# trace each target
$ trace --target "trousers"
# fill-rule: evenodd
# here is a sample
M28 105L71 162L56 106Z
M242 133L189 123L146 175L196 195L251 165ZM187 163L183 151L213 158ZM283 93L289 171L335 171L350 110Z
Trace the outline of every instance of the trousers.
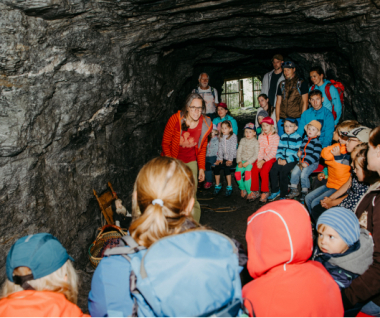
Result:
M251 193L251 176L252 164L251 164L246 167L244 168L245 167L240 168L237 166L235 174L235 178L239 186L239 189L242 190L246 190L248 194ZM244 172L244 181L242 177L242 176ZM242 163L245 163L247 161L242 161Z
M257 159L253 165L251 172L251 180L252 178L251 187L251 191L259 191L260 187L259 182L259 177L261 177L261 191L264 192L269 192L269 173L273 165L276 160L275 157L267 162L265 162L262 168L258 170L257 163Z
M289 181L288 177L290 173L297 163L298 162L291 162L284 165L279 165L277 160L273 165L269 173L271 186L271 192L273 193L277 193L280 189L280 197L283 198L288 194L288 187Z

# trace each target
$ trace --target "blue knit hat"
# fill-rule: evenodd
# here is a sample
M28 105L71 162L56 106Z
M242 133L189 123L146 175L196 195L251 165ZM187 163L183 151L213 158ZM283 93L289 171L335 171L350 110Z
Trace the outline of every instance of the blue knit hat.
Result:
M356 216L352 211L345 208L339 207L335 207L330 209L325 212L318 218L317 227L318 229L319 224L323 224L329 226L334 229L348 246L352 245L358 241L360 237L360 227L359 222Z

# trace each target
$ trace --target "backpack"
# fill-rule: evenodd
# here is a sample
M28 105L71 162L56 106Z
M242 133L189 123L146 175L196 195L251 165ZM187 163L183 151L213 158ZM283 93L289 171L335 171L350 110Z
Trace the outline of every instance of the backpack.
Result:
M130 263L131 269L129 287L134 303L132 316L152 317L158 316L238 316L243 312L238 257L238 250L233 241L225 235L209 230L197 230L163 238L156 242L147 249L137 244L131 236L127 235L122 238L127 246L109 249L105 252L105 256L116 255L121 255Z
M342 111L341 118L343 117L344 99L344 89L345 91L344 85L340 82L332 80L331 79L329 84L328 82L325 87L325 94L328 99L332 105L332 113L335 121L336 117L337 119L337 115L334 108L334 104L332 102L332 98L330 92L330 87L333 85L337 90L338 91L342 107ZM314 90L315 89L315 85L314 84L311 88L311 90Z
M285 100L286 95L285 88L285 80L280 83L280 84L283 99ZM302 79L299 79L296 86L298 91L301 96L302 96L300 88L301 88L301 85L303 81Z
M213 95L213 96L215 100L215 93L214 88L210 86L212 95ZM199 87L196 87L195 90L196 93L199 94Z

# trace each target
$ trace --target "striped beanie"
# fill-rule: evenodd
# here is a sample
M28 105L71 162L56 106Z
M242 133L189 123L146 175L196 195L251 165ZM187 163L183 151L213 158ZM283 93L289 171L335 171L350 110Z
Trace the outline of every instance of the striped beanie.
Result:
M334 229L348 246L351 246L359 240L360 236L360 227L359 222L356 216L352 211L345 208L339 207L335 207L330 209L325 212L318 218L317 227L321 224L327 225Z

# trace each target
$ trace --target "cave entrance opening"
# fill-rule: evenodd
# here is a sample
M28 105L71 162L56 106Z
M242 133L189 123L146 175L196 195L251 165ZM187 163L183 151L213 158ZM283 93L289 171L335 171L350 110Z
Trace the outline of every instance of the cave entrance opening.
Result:
M223 86L222 101L226 103L230 109L249 108L258 108L259 106L257 98L260 95L262 84L258 77L244 77L246 78L229 79L225 80Z

